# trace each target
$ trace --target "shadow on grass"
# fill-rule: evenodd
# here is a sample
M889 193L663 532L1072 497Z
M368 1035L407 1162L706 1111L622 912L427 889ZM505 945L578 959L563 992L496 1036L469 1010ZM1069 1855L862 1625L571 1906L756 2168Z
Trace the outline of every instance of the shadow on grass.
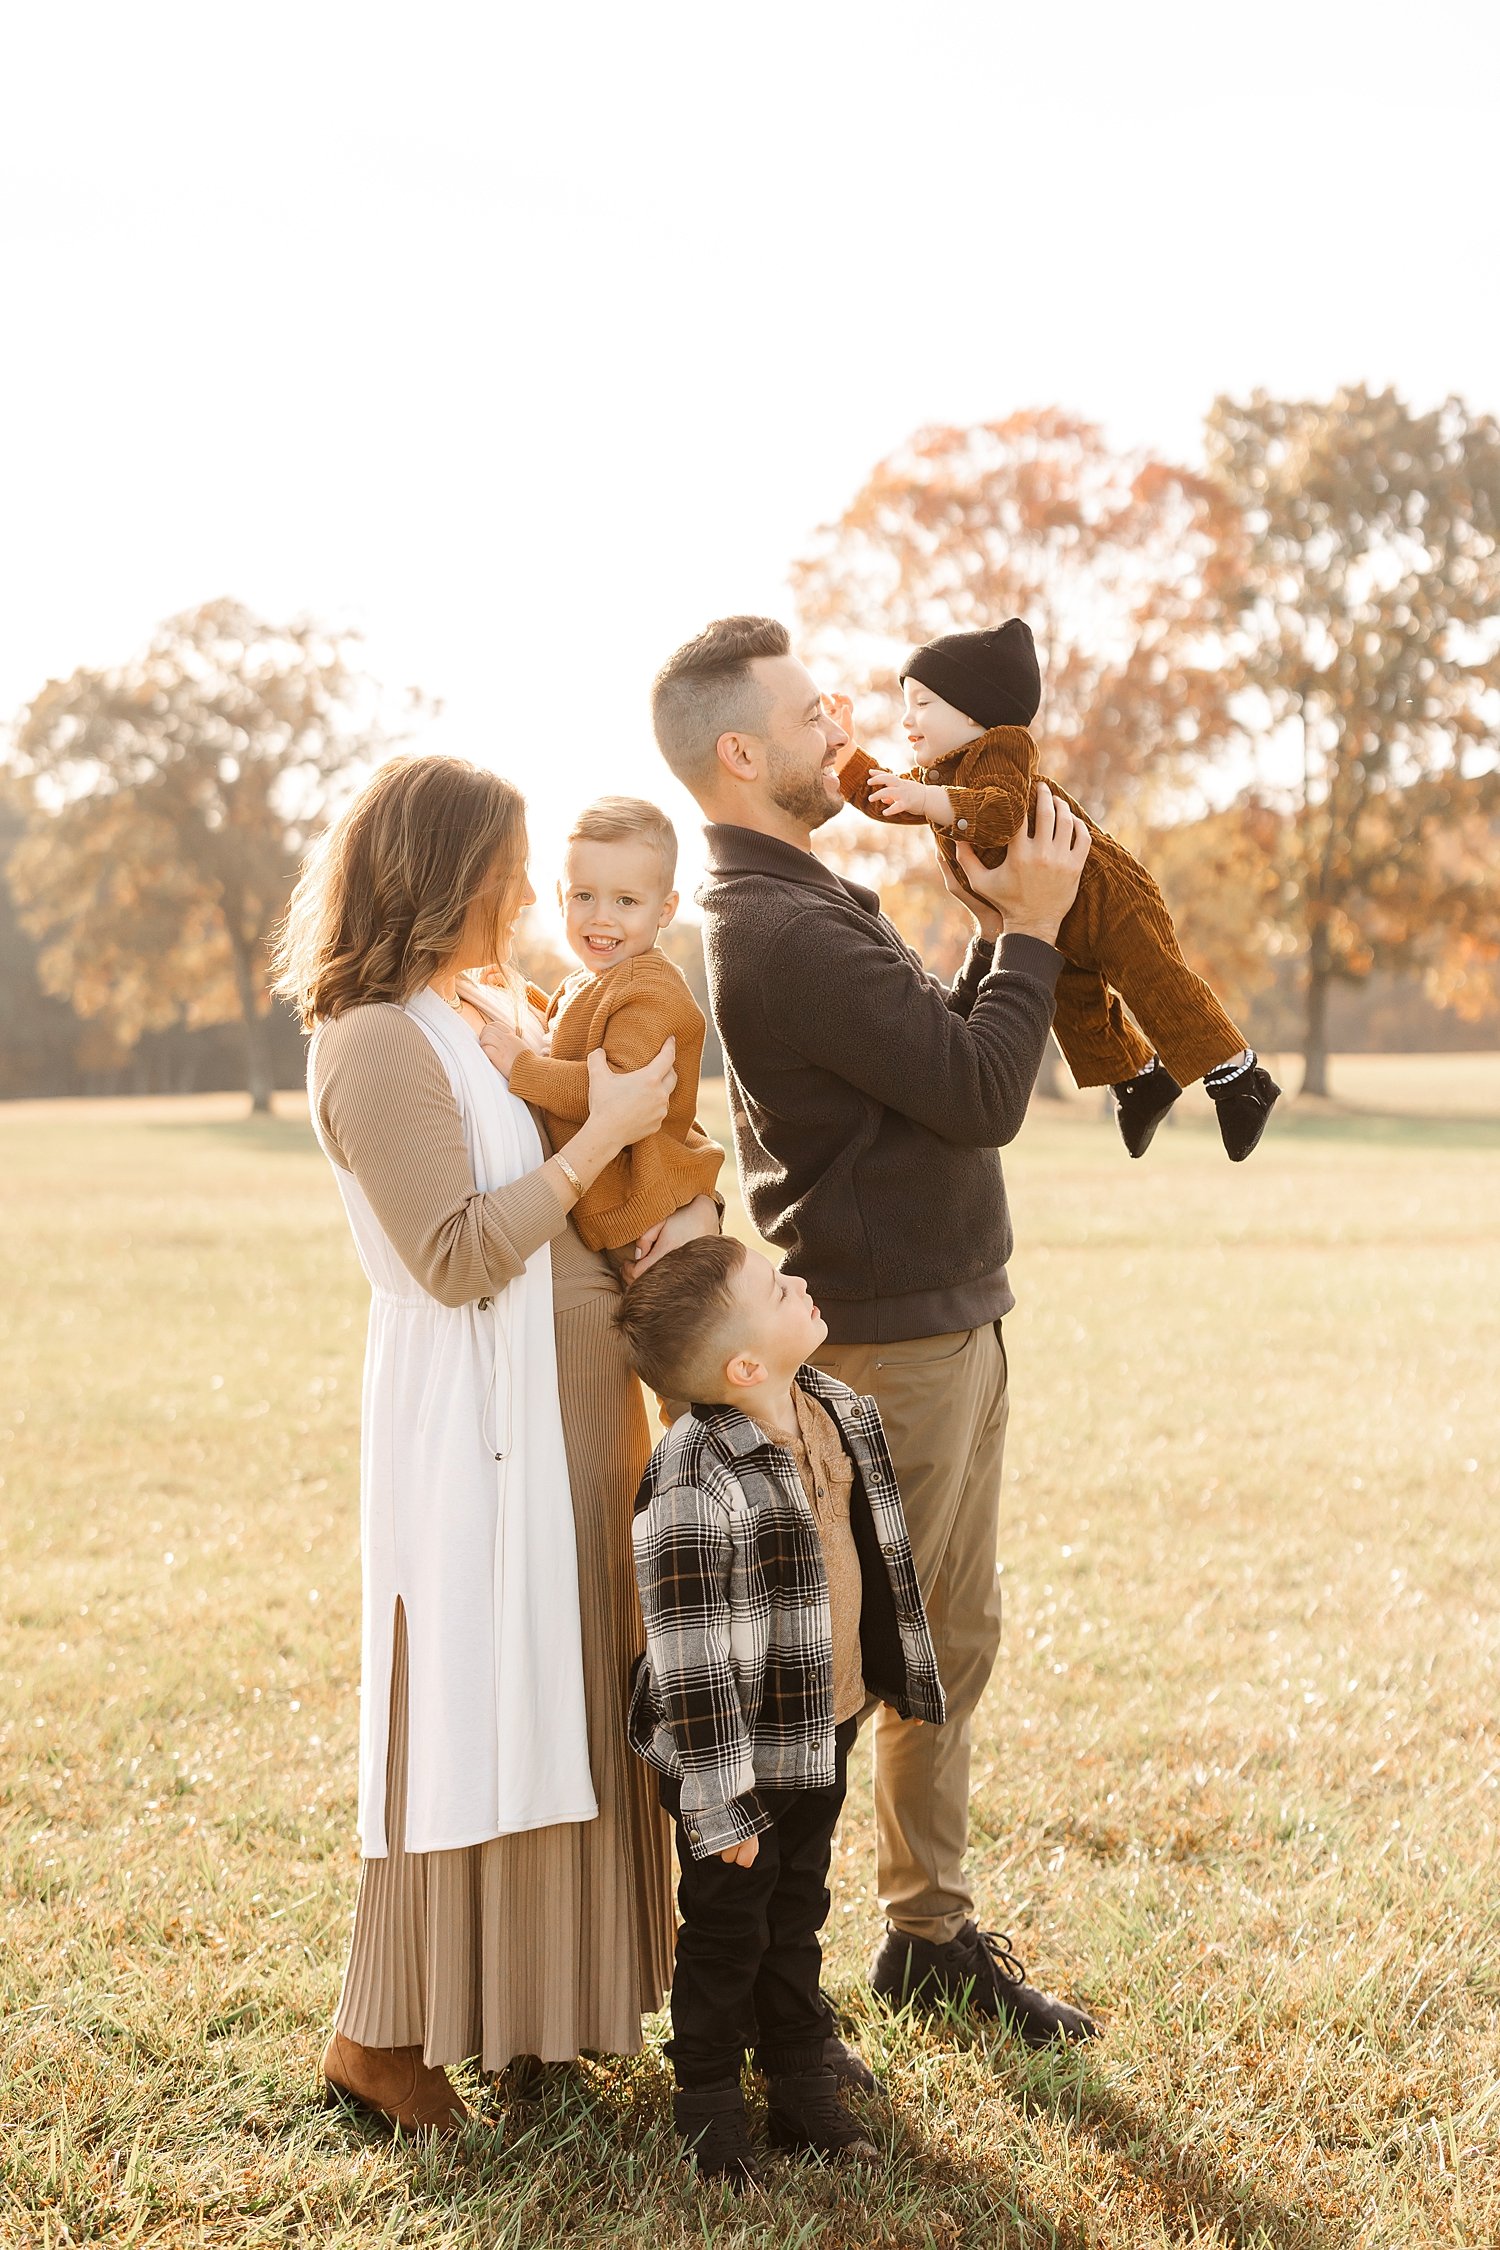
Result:
M818 2245L820 2250L1097 2250L1098 2235L1041 2209L1018 2183L931 2145L918 2119L877 2098L852 2105L888 2158L882 2168L836 2167L769 2154L764 2187L737 2198L727 2186L698 2180L671 2123L671 2076L658 2056L629 2062L549 2069L542 2085L526 2094L461 2073L475 2120L460 2141L424 2149L414 2143L413 2204L475 2220L485 2200L484 2224L502 2223L501 2239L547 2250L576 2242L665 2240L669 2219L697 2240L731 2232L738 2243ZM341 2105L338 2128L359 2143L390 2139L365 2113ZM747 2103L754 2138L765 2138L762 2085L752 2077Z
M1045 2075L1039 2070L1016 2089L1023 2113L1045 2113L1067 2124L1126 2167L1159 2197L1165 2221L1181 2229L1183 2239L1222 2239L1242 2250L1304 2250L1313 2238L1306 2213L1256 2189L1243 2174L1230 2171L1199 2145L1176 2138L1158 2117L1104 2077L1081 2047Z
M1225 2166L1199 2143L1179 2139L1160 2118L1102 2073L1095 2048L1083 2044L1030 2050L1000 2026L978 2023L955 2004L924 2020L908 2010L888 2012L888 2027L985 2060L1022 2117L1047 2115L1066 2126L1075 2143L1085 2138L1137 2181L1183 2241L1218 2241L1245 2250L1332 2250L1333 2237L1309 2225L1307 2213L1255 2188L1245 2175ZM1043 2242L1063 2250L1100 2240L1096 2233L1060 2230L1054 2218L1002 2195L998 2206L1017 2220L1023 2243ZM910 2154L929 2182L942 2167L914 2131ZM996 2193L992 2180L984 2191L993 2202Z

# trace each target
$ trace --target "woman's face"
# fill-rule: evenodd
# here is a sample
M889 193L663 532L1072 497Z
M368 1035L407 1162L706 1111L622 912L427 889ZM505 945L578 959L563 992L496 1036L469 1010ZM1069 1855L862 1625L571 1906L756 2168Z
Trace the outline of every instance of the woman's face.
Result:
M497 858L485 883L468 908L460 943L449 969L452 974L502 964L508 960L516 922L536 896L525 867L526 840L523 833L518 842L521 863L518 883L509 852Z

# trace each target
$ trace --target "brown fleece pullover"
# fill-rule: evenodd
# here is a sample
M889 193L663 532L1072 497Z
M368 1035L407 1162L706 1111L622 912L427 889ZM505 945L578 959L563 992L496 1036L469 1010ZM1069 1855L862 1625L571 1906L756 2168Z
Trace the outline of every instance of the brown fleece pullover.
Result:
M975 942L951 991L938 983L880 910L878 897L792 844L732 825L708 827L709 869L700 891L709 989L721 1039L745 1201L756 1229L807 1282L835 1342L885 1342L966 1330L1001 1318L1014 1303L1006 1275L1012 1230L996 1147L1010 1143L1021 1126L1047 1039L1061 954L1035 938L1014 934L993 948Z
M604 1170L574 1208L574 1222L589 1248L619 1251L700 1193L712 1195L724 1153L695 1122L705 1023L683 975L657 948L594 973L582 970L543 1004L553 1041L550 1058L522 1051L509 1073L512 1092L541 1110L554 1150L562 1150L589 1115L588 1054L601 1048L613 1070L632 1071L654 1060L668 1036L675 1036L677 1081L663 1126L653 1136L622 1151Z

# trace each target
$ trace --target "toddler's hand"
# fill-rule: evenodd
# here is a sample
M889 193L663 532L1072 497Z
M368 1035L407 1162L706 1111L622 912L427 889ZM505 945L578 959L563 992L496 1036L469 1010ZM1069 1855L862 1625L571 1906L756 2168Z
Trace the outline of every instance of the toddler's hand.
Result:
M496 1018L487 1018L479 1033L480 1043L485 1053L497 1069L507 1080L517 1057L526 1050L527 1044L518 1034Z
M640 1270L656 1248L665 1222L659 1222L645 1230L634 1245L634 1257L631 1262L632 1268L631 1278L635 1278L635 1271Z
M759 1838L755 1835L735 1846L723 1850L719 1856L726 1863L748 1868L754 1864L758 1856Z
M854 737L852 700L845 694L835 693L822 695L821 704L825 715L833 719L849 739L835 754L835 770L841 772L856 752L857 746Z
M710 1196L700 1195L642 1234L636 1246L636 1255L626 1278L632 1282L673 1249L690 1240L721 1232L717 1206Z
M942 813L936 801L940 798L946 803L946 793L910 779L882 771L871 774L868 793L871 802L881 807L885 817L914 816L924 820L940 819Z

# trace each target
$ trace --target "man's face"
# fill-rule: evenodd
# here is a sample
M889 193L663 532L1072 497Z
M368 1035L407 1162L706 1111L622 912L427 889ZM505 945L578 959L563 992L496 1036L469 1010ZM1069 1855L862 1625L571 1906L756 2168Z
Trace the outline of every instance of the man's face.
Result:
M842 809L843 802L834 762L850 739L837 720L824 710L821 695L809 671L794 655L754 659L749 670L767 698L767 711L757 732L766 749L766 785L774 804L810 829L818 828Z
M728 1368L758 1365L772 1381L788 1381L827 1338L827 1326L810 1297L804 1280L781 1272L762 1255L748 1250L734 1285L735 1308L728 1326L731 1347Z
M982 734L985 730L918 680L908 677L903 683L905 731L918 764L929 765Z

